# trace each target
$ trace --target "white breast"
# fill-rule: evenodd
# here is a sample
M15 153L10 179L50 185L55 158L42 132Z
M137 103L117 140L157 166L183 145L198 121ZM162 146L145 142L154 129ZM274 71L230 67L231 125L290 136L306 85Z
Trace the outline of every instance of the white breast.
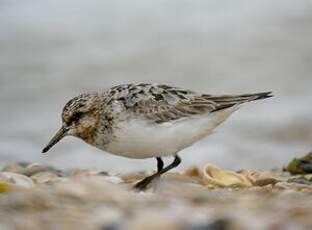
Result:
M130 158L147 158L159 156L170 156L191 145L195 142L212 133L213 129L225 120L225 119L238 108L231 108L229 109L218 112L185 118L170 122L159 124L152 123L145 120L134 119L126 122L119 123L117 128L114 131L114 140L103 148L106 151L116 155L124 156Z

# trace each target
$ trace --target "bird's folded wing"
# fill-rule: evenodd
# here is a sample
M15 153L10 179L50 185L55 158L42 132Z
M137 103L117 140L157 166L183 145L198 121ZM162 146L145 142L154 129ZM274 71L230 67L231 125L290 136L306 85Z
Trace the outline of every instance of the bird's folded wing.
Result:
M146 97L136 102L132 109L137 115L141 115L148 119L153 121L157 123L162 123L179 119L181 118L194 116L196 115L207 114L226 109L238 104L240 104L247 101L248 99L244 97L234 96L222 96L200 95L190 92L184 94L179 96L178 92L170 93L163 93L160 95L156 94L150 97L146 98Z
M215 96L207 94L199 94L192 91L165 85L147 84L141 84L137 85L122 85L112 89L116 91L114 99L120 101L128 111L130 110L138 116L140 116L157 123L162 123L196 115L207 114L223 110L249 101L267 98L272 96L270 92L252 94L232 95L227 95Z

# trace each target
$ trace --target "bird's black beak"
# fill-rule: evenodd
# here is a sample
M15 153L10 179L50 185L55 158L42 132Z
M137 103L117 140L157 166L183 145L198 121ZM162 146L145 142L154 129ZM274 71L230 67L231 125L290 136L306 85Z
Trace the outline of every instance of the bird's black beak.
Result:
M69 131L69 128L64 126L62 126L60 130L55 134L48 144L42 151L42 153L45 153L57 143L64 137L66 136L68 131Z

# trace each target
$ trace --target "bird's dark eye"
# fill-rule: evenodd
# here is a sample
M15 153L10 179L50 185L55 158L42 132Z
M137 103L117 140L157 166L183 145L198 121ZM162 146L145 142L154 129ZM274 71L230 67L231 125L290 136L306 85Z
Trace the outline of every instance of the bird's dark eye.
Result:
M77 113L73 113L73 115L68 119L67 124L70 125L74 122L75 122L79 121L83 114L82 112L75 112Z
M72 119L73 121L77 121L82 117L83 113L81 112L77 112L73 114L73 118Z

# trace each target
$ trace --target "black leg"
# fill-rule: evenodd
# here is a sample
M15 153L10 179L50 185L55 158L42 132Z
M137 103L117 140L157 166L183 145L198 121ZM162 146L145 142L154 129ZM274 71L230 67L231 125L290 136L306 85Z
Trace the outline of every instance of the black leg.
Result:
M163 168L164 164L161 158L159 157L155 158L157 159L157 172L160 172Z
M163 168L156 173L143 179L143 180L137 183L134 187L139 190L145 190L148 185L152 182L152 180L158 177L164 173L165 173L170 170L178 166L181 162L180 156L176 155L173 162L169 165L164 168ZM161 161L162 163L163 165L161 158L159 162L158 157L157 160L158 164ZM157 165L162 166L161 163ZM159 169L161 167L157 168Z
M160 175L167 172L168 171L178 166L181 162L181 158L177 155L175 155L174 161L169 165L162 169L159 173L159 175Z

